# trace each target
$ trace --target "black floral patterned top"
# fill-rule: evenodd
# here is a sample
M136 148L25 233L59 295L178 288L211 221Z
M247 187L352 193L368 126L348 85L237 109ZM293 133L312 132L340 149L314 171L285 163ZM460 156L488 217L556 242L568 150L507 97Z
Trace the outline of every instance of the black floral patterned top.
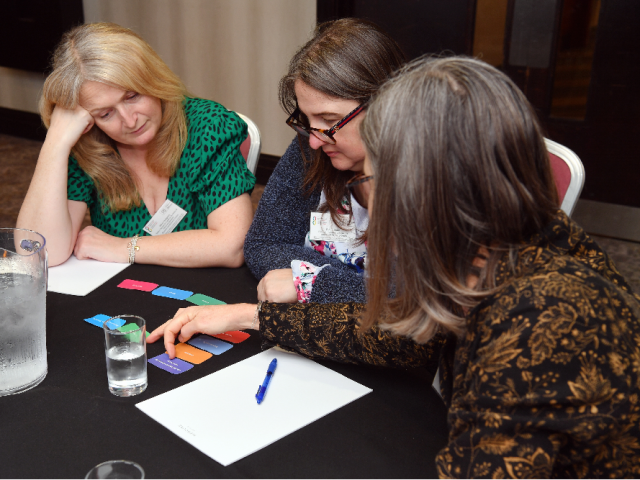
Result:
M449 443L435 458L441 477L540 477L640 477L640 302L605 252L579 227L560 211L553 223L532 239L531 246L522 250L513 268L505 261L500 264L497 279L500 290L486 298L467 315L467 334L459 339L450 334L438 336L423 346L375 328L361 335L351 314L361 312L363 304L264 304L259 322L264 347L279 345L312 357L388 366L425 365L439 360L442 395L448 409Z
M251 191L255 183L255 177L247 168L246 163L238 148L247 136L247 125L237 115L214 101L196 98L186 98L185 104L188 132L187 143L182 153L179 166L168 185L167 198L188 212L173 231L207 229L207 216L218 207L246 192ZM123 238L135 235L147 235L142 228L152 219L144 203L127 211L112 212L101 197L93 181L79 166L76 160L71 155L68 170L68 199L85 202L90 210L92 225L111 235Z

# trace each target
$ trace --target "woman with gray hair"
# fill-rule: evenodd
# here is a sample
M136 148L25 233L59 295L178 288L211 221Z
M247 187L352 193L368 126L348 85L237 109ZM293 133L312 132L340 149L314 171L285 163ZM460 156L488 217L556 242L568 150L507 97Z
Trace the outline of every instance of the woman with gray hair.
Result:
M163 333L168 352L173 355L175 338L184 341L197 332L214 333L241 328L258 328L265 347L278 345L314 358L389 366L424 364L439 358L441 393L448 408L449 441L435 458L441 477L639 477L640 471L640 301L604 251L558 208L557 196L541 130L531 105L508 77L480 60L457 58L423 58L412 62L382 88L370 106L360 131L367 150L363 180L371 183L369 244L370 260L368 304L291 305L271 303L186 308L148 338L153 341ZM387 296L393 264L398 294L393 300ZM410 339L426 344L423 349L413 348Z

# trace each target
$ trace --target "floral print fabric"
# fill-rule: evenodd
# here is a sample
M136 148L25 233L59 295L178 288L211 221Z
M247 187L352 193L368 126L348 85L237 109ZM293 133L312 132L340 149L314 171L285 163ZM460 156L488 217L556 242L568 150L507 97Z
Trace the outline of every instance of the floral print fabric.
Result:
M353 247L352 245L338 242L322 241L313 241L309 239L309 233L307 235L305 246L313 249L318 253L324 256L338 259L346 265L353 269L359 274L364 275L366 263L366 258L367 254L365 245L360 245ZM298 301L302 303L306 303L310 302L313 285L320 271L326 267L332 267L328 265L317 266L309 262L305 262L297 260L293 260L291 264L293 280L294 285L298 293Z
M362 334L353 316L363 308L360 304L306 305L263 304L260 326L264 346L280 345L312 357L389 366L432 364L438 359L443 398L448 408L449 441L435 459L441 477L519 477L640 477L640 301L600 247L561 211L555 220L521 250L514 264L503 258L497 273L498 289L467 314L467 333L459 339L448 333L422 346L375 328Z
M292 260L291 265L293 275L294 285L296 289L298 301L302 303L308 303L310 298L313 285L319 272L330 265L325 265L318 267L310 263L297 260Z
M306 246L325 256L338 259L346 265L352 268L360 274L364 274L366 263L367 249L365 244L357 245L339 242L323 241L325 240L315 241L309 239L309 234L307 234L305 245Z
M309 231L305 238L304 246L323 256L337 259L354 270L360 275L364 275L366 264L367 249L366 242L361 244L321 240L311 240ZM309 262L303 262L292 260L293 281L298 293L298 302L305 303L310 301L313 284L318 274L326 265L319 267ZM352 195L350 202L345 198L342 205L345 213L353 209L352 221L355 225L357 236L361 235L368 228L368 211L359 204ZM320 206L325 202L324 191L320 199ZM309 274L310 269L314 274ZM301 270L300 265L304 265Z
M244 248L245 262L255 277L260 280L270 271L276 269L290 269L292 260L308 262L314 265L331 265L332 268L323 269L317 276L309 301L320 303L345 302L365 302L365 278L337 259L321 255L314 250L305 246L305 239L310 227L311 212L316 211L321 202L321 186L310 192L306 192L304 186L304 175L306 162L302 154L304 150L307 160L311 156L311 151L306 140L296 137L277 164L266 186L255 214L253 222L245 239Z

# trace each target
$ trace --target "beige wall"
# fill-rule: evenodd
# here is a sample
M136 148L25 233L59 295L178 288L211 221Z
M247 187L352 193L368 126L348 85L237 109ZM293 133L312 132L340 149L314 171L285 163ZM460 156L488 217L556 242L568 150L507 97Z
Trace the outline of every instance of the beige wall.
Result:
M192 94L218 101L228 108L245 114L256 122L262 133L262 153L281 155L293 137L293 132L283 123L286 118L277 101L277 84L295 50L306 41L316 24L315 0L83 0L86 22L111 21L133 29L148 41L173 70L181 77ZM42 75L0 67L0 106L37 113L37 99L43 82Z
M2 107L36 113L38 112L37 104L44 80L44 75L42 74L9 68L4 67L0 67L0 107Z

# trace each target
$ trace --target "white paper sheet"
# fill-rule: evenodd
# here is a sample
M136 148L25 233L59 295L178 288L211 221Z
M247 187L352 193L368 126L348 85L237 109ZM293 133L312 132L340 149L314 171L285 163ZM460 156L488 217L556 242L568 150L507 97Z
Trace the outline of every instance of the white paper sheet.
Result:
M138 408L181 438L224 466L228 465L253 453L324 416L373 391L349 379L302 356L270 349L201 379L137 404ZM262 403L258 405L255 398L258 386L262 384L272 358L278 358L277 367Z
M94 290L129 266L129 264L102 262L94 260L78 260L73 254L65 263L48 269L48 291L65 294L84 296Z

